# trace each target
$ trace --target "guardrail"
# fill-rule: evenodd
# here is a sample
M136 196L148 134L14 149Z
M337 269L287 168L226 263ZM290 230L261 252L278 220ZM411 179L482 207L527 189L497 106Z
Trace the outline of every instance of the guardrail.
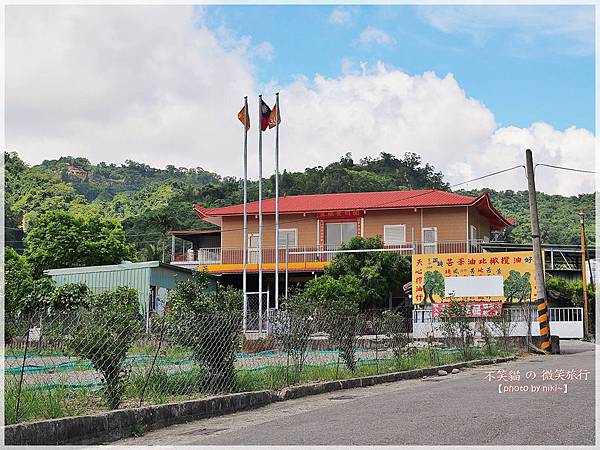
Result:
M393 245L384 245L384 248L405 255L436 253L482 253L481 240L441 240L443 241L429 242L416 241ZM203 248L175 254L171 261L178 263L196 263L200 265L227 264L243 264L243 248L224 248L216 247L214 248ZM303 246L288 246L288 263L327 262L332 260L340 246L336 244L325 244L327 245ZM274 264L276 249L272 247L263 247L262 252L262 264ZM248 264L257 264L259 259L259 249L249 247L247 257ZM282 265L286 260L286 248L279 248L279 261Z

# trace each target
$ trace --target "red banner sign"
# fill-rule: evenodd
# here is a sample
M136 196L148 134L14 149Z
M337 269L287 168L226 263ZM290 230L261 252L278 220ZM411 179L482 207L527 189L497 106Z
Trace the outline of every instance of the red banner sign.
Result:
M461 303L465 306L467 317L488 317L499 316L502 312L502 303L498 302L491 303L485 302L470 302L468 303ZM434 318L438 318L442 310L448 306L448 303L434 303L432 306L432 315Z
M356 210L354 211L335 211L323 212L317 213L317 219L349 219L361 217L364 215L362 210Z

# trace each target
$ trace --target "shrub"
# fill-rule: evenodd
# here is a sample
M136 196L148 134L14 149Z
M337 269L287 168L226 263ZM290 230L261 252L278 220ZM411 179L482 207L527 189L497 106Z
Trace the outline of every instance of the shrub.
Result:
M364 324L364 316L349 309L336 309L332 308L327 311L325 318L326 330L339 352L342 359L347 367L351 372L355 372L357 367L355 358L358 335Z
M90 290L85 283L71 283L56 287L52 293L48 297L47 307L51 311L74 311L82 307L89 306Z
M243 299L242 291L227 287L217 286L217 291L209 291L208 275L202 272L194 274L191 280L179 282L174 290L170 293L168 309L169 331L173 340L191 349L193 361L206 370L206 378L205 387L209 392L228 391L234 387L234 365L236 352L239 348L242 323L241 311Z
M286 381L289 381L289 361L291 358L292 364L292 375L291 380L295 382L299 381L300 375L304 366L309 344L310 337L315 331L312 305L304 301L301 296L296 294L286 300L281 309L273 314L271 318L273 334L273 338L278 347L287 354L286 373Z
M112 409L118 408L124 389L124 384L130 369L125 362L128 351L142 329L143 319L139 313L138 297L137 291L127 288L118 288L119 289L92 297L88 308L82 312L82 319L77 326L70 340L69 345L74 352L81 357L89 359L96 370L100 372L106 384L105 393L107 405Z
M335 279L327 274L307 283L301 296L306 304L303 308L309 308L314 311L315 327L326 332L338 350L345 364L353 373L356 369L355 354L356 335L362 327L363 317L358 314L360 305L364 303L367 293L358 278L353 275L345 275Z
M488 317L483 323L489 327L491 333L496 336L496 343L506 350L509 346L510 340L517 325L516 323L511 321L505 310L500 315ZM524 313L528 314L528 304L523 309L522 307Z
M321 310L321 311L336 310L340 311L344 310L357 312L360 305L365 301L367 294L360 281L355 275L345 275L338 278L334 278L328 275L324 275L308 282L305 286L302 296L308 308L314 311Z
M387 310L382 313L382 326L383 332L389 337L389 344L392 350L394 357L398 360L404 357L409 356L411 339L408 331L406 318L400 314Z
M465 360L469 360L469 346L473 343L474 337L474 331L470 326L470 321L468 317L465 304L460 302L451 302L441 311L440 316L441 327L444 334L449 345L456 346L461 349Z

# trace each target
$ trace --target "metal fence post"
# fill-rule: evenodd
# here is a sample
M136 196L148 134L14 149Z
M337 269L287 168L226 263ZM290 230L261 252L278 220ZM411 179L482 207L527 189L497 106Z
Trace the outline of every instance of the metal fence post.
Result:
M285 297L286 301L288 299L289 273L289 245L288 236L286 233L285 262Z
M15 414L15 422L19 422L20 403L22 388L23 379L24 373L24 369L26 362L27 354L29 345L30 331L33 320L30 319L27 327L26 336L25 346L24 351L22 364L20 374L18 390L16 407Z
M166 313L164 313L162 322L161 326L161 330L159 340L155 354L149 371L140 395L140 401L139 406L141 407L143 402L143 398L151 375L156 362L156 360L160 351L161 346L163 338L166 322Z

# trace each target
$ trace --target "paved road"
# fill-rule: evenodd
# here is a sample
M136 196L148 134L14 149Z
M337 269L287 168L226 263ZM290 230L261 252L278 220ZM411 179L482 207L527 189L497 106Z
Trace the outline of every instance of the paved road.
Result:
M552 356L527 355L517 361L465 370L458 374L419 380L412 380L337 392L272 404L259 409L174 426L148 433L142 437L120 440L117 444L142 445L360 445L434 445L439 444L508 445L590 445L594 443L595 386L594 371L594 344L580 342L562 341L563 354ZM542 381L543 369L589 370L588 380ZM498 384L514 386L538 385L563 387L566 382L569 391L500 393ZM487 381L486 375L499 369L520 371L521 382ZM527 371L534 371L537 375L535 380L524 380Z

